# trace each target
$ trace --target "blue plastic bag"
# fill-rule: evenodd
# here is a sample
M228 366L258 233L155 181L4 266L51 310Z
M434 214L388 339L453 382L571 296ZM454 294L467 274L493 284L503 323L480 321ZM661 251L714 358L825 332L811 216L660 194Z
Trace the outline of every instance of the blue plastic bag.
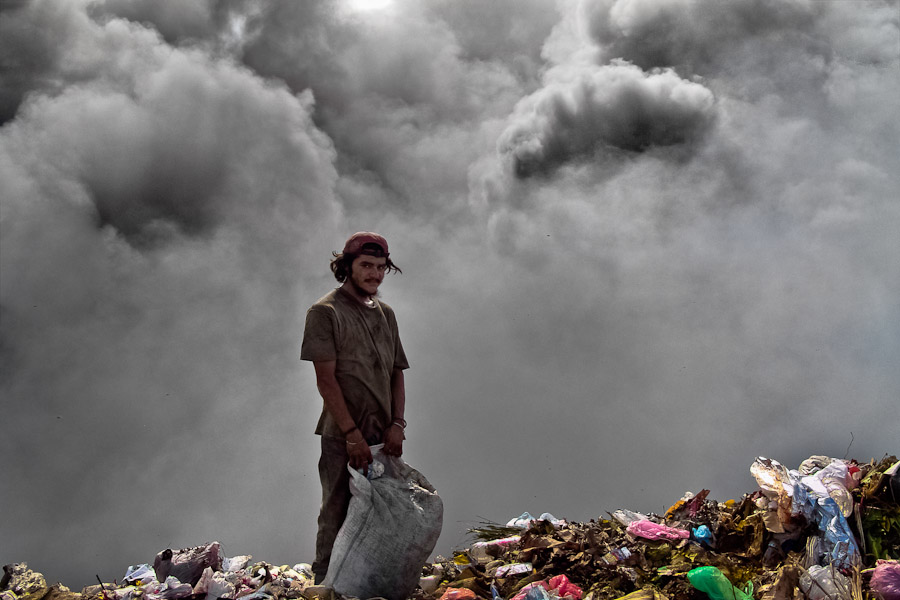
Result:
M692 530L692 538L697 541L711 548L713 547L714 543L713 535L707 525L702 525Z

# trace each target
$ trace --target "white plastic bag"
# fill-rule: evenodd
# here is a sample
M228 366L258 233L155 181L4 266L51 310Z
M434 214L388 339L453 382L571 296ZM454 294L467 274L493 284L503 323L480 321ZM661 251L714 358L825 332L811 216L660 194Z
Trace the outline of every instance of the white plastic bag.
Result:
M383 473L370 479L350 467L352 496L346 518L336 537L324 585L345 596L368 598L379 596L392 600L406 600L418 585L422 567L434 548L442 528L443 504L435 490L423 475L399 458L385 455L381 444L371 447L375 463L369 466L370 477L383 469Z
M852 600L852 589L850 580L833 567L814 565L800 577L800 587L804 594L811 600Z

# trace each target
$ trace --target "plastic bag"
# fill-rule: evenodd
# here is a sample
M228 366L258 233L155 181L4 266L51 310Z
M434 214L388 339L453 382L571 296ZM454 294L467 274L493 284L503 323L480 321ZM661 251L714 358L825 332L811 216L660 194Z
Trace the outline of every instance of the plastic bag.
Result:
M826 543L825 548L829 562L840 568L848 568L860 562L861 557L855 540L855 536L837 504L831 497L819 498L817 506L817 521L821 536Z
M556 528L562 527L566 524L565 520L558 519L551 514L547 512L542 513L539 517L535 517L526 511L522 515L507 522L507 527L518 527L524 529L531 527L535 521L548 521Z
M549 581L549 589L556 592L556 595L561 598L569 598L572 600L579 600L582 598L583 592L581 588L570 581L566 575L562 574L552 577Z
M207 567L202 574L200 579L193 589L193 595L200 595L205 594L207 598L214 599L223 598L230 599L234 598L236 591L235 586L226 580L224 572L214 572L211 567Z
M700 525L700 526L692 530L692 537L700 543L712 548L714 545L714 537L708 526L704 525Z
M857 483L851 474L848 464L838 459L831 459L830 463L811 474L801 478L800 482L808 488L817 497L830 497L838 504L844 517L852 515L854 502L850 491L856 487Z
M170 577L176 577L180 582L192 585L197 583L206 567L212 567L215 572L221 570L223 561L220 544L216 541L206 545L174 551L167 549L156 556L153 566L157 580L164 582Z
M621 524L625 526L632 522L642 520L649 520L648 516L625 509L619 509L612 513L612 517Z
M548 600L551 598L567 598L571 600L581 600L583 593L581 588L570 581L566 575L561 574L553 577L548 582L544 581L532 582L523 587L511 600Z
M870 581L871 590L883 600L900 600L900 561L892 560L878 560L876 566L874 573Z
M849 491L842 487L844 483L855 486L855 481L844 462L836 459L824 468L818 470L819 458L804 467L807 471L818 469L814 475L802 477L800 471L789 471L778 462L767 458L758 457L751 466L751 472L765 495L777 503L778 517L784 524L790 520L791 515L802 515L806 520L817 524L823 551L828 563L832 563L841 568L849 568L859 563L861 558L855 538L844 515ZM832 491L846 504L841 508L832 496ZM852 496L849 505L852 511Z
M129 566L123 579L123 582L130 585L140 585L148 583L152 580L156 580L155 572L149 564L141 564L136 566Z
M849 579L832 567L826 567L814 565L800 577L800 588L809 600L852 600L851 583Z
M693 587L705 593L713 600L753 600L752 596L735 587L731 583L717 567L709 566L704 566L692 570L687 573L687 578Z
M440 598L440 600L475 600L476 596L475 592L469 589L463 588L451 588L446 588L446 590Z
M364 598L379 596L392 600L406 600L417 586L422 566L426 562L436 543L442 527L443 504L435 490L423 475L399 458L383 454L383 445L372 446L373 460L384 466L383 476L371 480L347 465L351 475L350 486L352 496L345 521L337 535L324 585L343 595Z
M630 522L625 530L630 534L644 538L654 540L664 539L665 540L676 541L689 538L691 533L682 529L671 528L648 520L641 520Z

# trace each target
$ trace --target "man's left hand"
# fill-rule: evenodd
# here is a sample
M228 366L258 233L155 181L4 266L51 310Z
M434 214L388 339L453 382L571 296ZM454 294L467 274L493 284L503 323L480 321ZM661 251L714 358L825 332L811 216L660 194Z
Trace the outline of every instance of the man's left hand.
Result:
M385 430L384 437L384 446L383 450L385 454L398 457L402 456L402 445L405 438L404 431L399 425L393 424Z

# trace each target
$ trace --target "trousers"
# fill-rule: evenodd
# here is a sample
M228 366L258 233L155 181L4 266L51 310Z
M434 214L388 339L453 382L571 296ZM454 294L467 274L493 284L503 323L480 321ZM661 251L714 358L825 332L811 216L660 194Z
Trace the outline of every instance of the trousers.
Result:
M346 517L351 497L349 484L350 476L348 469L349 458L344 439L330 437L322 435L321 440L321 454L318 465L319 476L322 489L322 500L319 512L315 559L312 566L316 584L320 583L326 576L335 539ZM381 433L366 436L369 446L381 443Z

